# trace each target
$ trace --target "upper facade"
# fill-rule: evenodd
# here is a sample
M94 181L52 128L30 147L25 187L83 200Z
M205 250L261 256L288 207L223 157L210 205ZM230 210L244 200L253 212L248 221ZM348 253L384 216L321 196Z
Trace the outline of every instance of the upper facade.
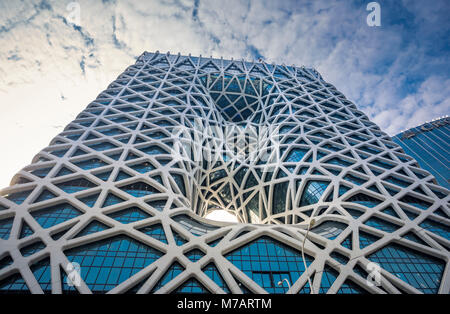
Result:
M421 125L400 133L393 137L393 141L401 146L406 153L416 159L421 167L427 170L435 177L438 184L450 190L450 170L449 166L450 162L449 158L450 154L450 117L444 117Z
M184 293L188 292L235 293L449 293L449 190L435 184L435 179L339 91L311 68L145 52L128 68L33 159L32 163L14 176L10 186L1 191L0 204L0 293L69 293ZM217 208L237 216L239 223L214 222L203 218ZM367 282L372 263L379 265L381 274L376 286ZM68 285L67 275L73 274L74 265L80 265L81 282L75 286Z

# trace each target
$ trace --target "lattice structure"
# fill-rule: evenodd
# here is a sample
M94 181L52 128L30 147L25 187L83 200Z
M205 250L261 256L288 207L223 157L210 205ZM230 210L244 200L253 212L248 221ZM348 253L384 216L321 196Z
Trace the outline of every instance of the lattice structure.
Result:
M448 293L450 285L449 271L449 191L435 184L434 179L348 100L312 68L154 53L145 53L102 93L13 179L10 187L2 190L0 201L0 293L395 293ZM203 218L218 207L236 215L240 223L215 222ZM371 270L370 261L382 266L380 286L369 285L366 280ZM81 282L76 288L67 284L74 261L80 265ZM312 218L316 222L302 245Z

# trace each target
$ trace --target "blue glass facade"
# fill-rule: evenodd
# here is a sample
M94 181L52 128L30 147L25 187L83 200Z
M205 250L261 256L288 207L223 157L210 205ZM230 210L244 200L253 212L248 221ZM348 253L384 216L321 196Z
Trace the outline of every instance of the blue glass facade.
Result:
M292 285L302 275L305 270L301 253L287 246L280 242L268 237L263 237L230 253L225 256L228 260L241 270L250 278L263 288L270 293L285 293L289 288L285 285L278 286L278 282L287 279ZM305 255L307 266L312 262L311 256Z
M152 263L164 254L133 239L123 235L120 235L115 237L91 244L68 250L65 253L70 262L75 262L81 265L81 269L80 274L93 293L104 293L113 288L139 271Z
M379 264L383 268L392 273L402 280L406 282L424 293L437 293L442 277L445 264L441 260L393 243L374 253L368 256L368 259Z
M438 184L450 190L450 118L446 117L435 121L421 125L403 132L393 137L393 141L400 145L407 154L415 158L421 167L429 171L435 177Z

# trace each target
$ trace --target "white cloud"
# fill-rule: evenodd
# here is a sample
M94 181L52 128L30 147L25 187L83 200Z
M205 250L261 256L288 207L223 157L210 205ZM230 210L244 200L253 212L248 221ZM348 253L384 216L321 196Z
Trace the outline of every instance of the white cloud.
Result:
M435 118L447 115L450 110L450 79L446 79L442 77L432 76L422 83L416 93L408 95L401 100L396 106L381 111L375 116L374 121L389 133L405 130L418 125L426 121L430 121Z

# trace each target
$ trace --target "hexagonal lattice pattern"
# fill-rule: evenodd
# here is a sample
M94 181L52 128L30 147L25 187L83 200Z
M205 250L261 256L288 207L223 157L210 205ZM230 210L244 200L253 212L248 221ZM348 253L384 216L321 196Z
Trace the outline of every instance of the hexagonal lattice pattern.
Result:
M240 293L449 293L449 191L436 185L434 179L348 100L313 69L219 59L145 53L122 74L15 177L0 199L0 293L188 293L193 292ZM236 215L240 223L219 223L202 218L218 207ZM79 262L82 281L77 288L66 285L68 262ZM369 286L366 281L370 261L382 266L380 286ZM315 222L302 247L307 228L313 217ZM286 278L292 287L277 285Z

